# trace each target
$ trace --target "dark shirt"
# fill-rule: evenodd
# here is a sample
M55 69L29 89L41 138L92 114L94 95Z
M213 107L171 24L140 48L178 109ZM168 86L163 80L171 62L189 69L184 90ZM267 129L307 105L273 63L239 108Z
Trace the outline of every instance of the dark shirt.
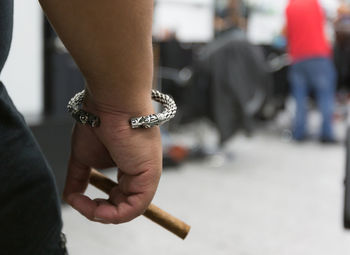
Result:
M8 55L11 43L12 34L13 20L13 0L0 0L0 73L4 65Z
M61 255L66 254L64 241L61 237L62 226L59 202L53 175L32 134L21 115L17 110L9 96L4 86L0 81L0 178L1 182L0 189L0 254L10 254ZM5 63L10 49L13 23L13 0L0 0L0 73Z

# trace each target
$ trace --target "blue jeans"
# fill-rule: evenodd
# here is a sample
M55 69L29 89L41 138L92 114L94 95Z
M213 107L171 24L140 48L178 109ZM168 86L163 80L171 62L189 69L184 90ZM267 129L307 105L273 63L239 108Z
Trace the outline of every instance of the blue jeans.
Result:
M318 106L322 116L322 122L320 136L323 139L333 140L334 138L332 123L332 119L334 108L334 98L336 82L336 74L334 66L331 60L327 58L317 57L319 58L311 58L296 63L292 65L289 71L289 80L293 97L296 101L296 114L293 129L293 138L300 141L306 137L307 113L307 105L309 92L314 91Z

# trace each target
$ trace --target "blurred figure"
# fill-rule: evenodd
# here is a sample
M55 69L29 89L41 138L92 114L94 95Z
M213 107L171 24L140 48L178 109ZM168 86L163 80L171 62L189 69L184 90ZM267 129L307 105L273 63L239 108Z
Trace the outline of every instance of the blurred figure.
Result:
M340 0L340 4L337 10L337 15L338 15L337 19L339 19L343 16L349 16L350 14L350 9L349 5L346 0Z
M334 51L334 58L338 75L338 88L347 90L348 92L350 89L350 8L349 4L342 0L340 5L337 11L337 17L334 23L334 28L336 37Z
M216 12L215 19L215 23L214 23L216 34L219 35L225 32L234 30L238 30L245 31L247 26L247 21L248 11L243 1L241 0L228 0L224 8L219 8Z
M331 59L332 54L330 45L326 38L324 29L325 21L325 16L319 3L317 0L289 0L286 12L286 26L285 31L288 42L288 49L292 62L288 77L291 87L292 94L296 101L297 108L293 130L293 138L298 141L302 141L306 139L307 107L308 95L311 90L314 91L318 106L323 118L320 135L320 141L326 143L332 143L335 141L333 132L332 123L336 77L335 69Z

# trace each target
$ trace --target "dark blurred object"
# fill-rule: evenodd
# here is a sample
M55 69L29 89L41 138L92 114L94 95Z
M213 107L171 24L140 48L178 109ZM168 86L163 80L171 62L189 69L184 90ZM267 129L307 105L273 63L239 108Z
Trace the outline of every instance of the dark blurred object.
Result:
M271 92L269 100L269 109L266 110L270 112L268 112L259 115L263 119L270 119L274 117L277 112L284 109L286 100L290 92L288 80L287 78L289 65L289 58L286 54L285 50L268 45L261 45L270 71L272 75L272 85Z
M178 166L186 160L187 160L188 157L190 152L189 153L189 149L183 146L176 145L172 145L174 146L169 147L165 153L164 151L163 162L163 167L174 167Z
M170 94L176 101L177 105L181 105L183 103L184 93L184 86L187 85L188 81L192 75L191 70L188 68L192 66L193 60L193 49L192 44L184 44L179 42L176 38L175 33L166 40L158 43L159 51L159 66L156 72L158 75L160 81L158 85L163 93Z
M243 129L249 134L252 130L252 118L260 111L267 99L271 86L271 75L268 71L263 53L260 47L251 45L241 33L227 33L204 47L199 55L199 60L194 67L194 71L193 84L187 88L185 109L181 112L183 112L182 122L189 122L202 117L207 117L213 121L219 131L220 137L220 144L222 144L235 134L238 130Z
M348 47L348 45L347 45L350 40L350 14L346 14L338 18L334 24L334 28L336 37L336 41L339 46L342 47Z
M44 23L44 110L46 116L52 116L61 117L67 114L66 107L67 103L72 96L83 89L85 84L83 76L72 58L56 34L47 20L45 18Z
M336 40L334 50L334 60L335 64L338 74L338 88L343 89L350 90L350 14L344 9L343 11L339 12L338 17L334 25L335 34L336 36Z
M343 2L344 3L341 3L337 10L337 15L336 19L334 23L334 29L336 38L336 42L339 46L344 47L346 46L350 39L350 10L349 5Z
M345 189L344 196L344 203L343 220L344 228L349 229L350 229L350 128L348 125L347 129L346 146L346 165L345 172L344 191Z

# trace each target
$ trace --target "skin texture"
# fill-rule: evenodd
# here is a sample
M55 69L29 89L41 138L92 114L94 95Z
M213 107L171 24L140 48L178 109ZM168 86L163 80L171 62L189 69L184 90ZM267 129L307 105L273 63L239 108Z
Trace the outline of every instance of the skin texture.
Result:
M131 117L150 114L154 112L150 97L152 81L153 65L151 29L152 23L153 1L135 0L131 1L117 0L39 0L42 7L54 28L75 60L86 79L88 95L85 99L84 108L101 118L101 126L97 128L76 124L73 130L70 158L64 196L66 201L88 219L104 223L112 223L116 224L129 221L143 213L151 202L157 188L162 168L162 152L159 128L143 129L131 129L129 123ZM118 166L118 178L119 186L111 192L108 200L98 199L92 200L83 194L87 186L91 168L103 169Z

